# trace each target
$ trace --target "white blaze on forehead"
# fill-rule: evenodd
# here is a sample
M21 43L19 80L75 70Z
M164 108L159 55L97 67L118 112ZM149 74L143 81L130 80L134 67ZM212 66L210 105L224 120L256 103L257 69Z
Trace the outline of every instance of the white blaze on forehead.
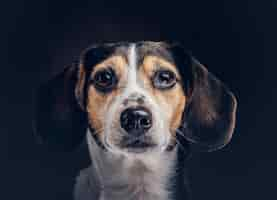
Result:
M129 66L128 67L128 86L130 87L134 87L136 85L137 81L137 60L136 49L136 45L134 44L133 43L130 47L128 57Z
M131 68L136 68L137 59L136 50L136 45L134 44L133 43L130 47L129 54L129 58L128 56L129 62L129 64Z

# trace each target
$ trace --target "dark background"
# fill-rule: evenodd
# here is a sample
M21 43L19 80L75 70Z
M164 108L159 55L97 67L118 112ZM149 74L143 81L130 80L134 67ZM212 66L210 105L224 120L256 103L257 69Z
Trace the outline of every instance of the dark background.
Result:
M157 1L110 1L102 0L85 2L77 1L60 1L18 0L1 2L1 36L0 47L1 51L0 104L1 108L0 135L0 170L0 200L23 199L38 200L60 199L70 199L75 177L80 169L88 165L88 160L85 147L73 153L60 154L48 152L36 144L31 127L32 92L42 80L49 78L68 64L77 59L81 50L93 42L128 40L180 40L204 64L233 90L238 99L237 125L232 142L220 151L212 153L195 153L189 162L190 176L194 199L232 200L237 199L276 199L276 177L277 160L275 145L277 138L276 127L276 95L277 2L272 0L231 0Z

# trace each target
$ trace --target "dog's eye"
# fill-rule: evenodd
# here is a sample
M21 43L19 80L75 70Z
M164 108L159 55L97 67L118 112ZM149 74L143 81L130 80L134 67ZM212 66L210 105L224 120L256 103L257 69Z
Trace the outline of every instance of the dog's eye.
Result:
M113 69L109 68L105 69L104 69L97 72L96 73L94 76L93 81L92 81L96 89L103 92L108 92L110 91L116 86L117 82L117 78L115 73Z
M167 89L171 88L175 85L177 80L176 79L175 73L171 71L167 70L158 70L160 71L156 71L152 79L153 86L159 89Z

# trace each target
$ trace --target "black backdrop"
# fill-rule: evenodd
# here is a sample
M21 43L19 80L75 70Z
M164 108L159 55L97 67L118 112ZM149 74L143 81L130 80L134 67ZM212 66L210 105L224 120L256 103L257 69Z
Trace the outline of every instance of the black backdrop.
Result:
M238 98L238 121L232 142L220 151L212 153L195 153L189 162L190 176L194 199L232 200L237 199L276 199L276 171L277 166L275 144L277 139L276 126L276 107L275 103L277 99L275 79L276 73L277 0L227 0L161 1L112 1L102 0L85 2L77 1L54 1L16 0L18 1L1 2L1 43L1 72L0 85L1 89L0 154L1 158L0 199L6 200L21 199L39 200L60 199L70 199L74 180L79 169L89 165L85 147L73 153L57 154L48 152L36 144L32 132L31 123L32 91L41 82L62 69L64 65L76 60L81 50L94 42L125 40L179 40L192 50L193 54L232 89Z

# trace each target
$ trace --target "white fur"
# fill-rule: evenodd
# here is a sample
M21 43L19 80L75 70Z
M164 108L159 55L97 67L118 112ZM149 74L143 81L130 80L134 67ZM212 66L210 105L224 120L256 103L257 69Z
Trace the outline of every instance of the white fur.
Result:
M92 165L88 168L82 171L78 179L75 188L75 200L169 200L170 198L170 179L174 174L174 166L176 158L176 150L168 152L157 152L149 154L124 156L126 155L103 151L96 143L88 130L87 136L87 140L89 148L89 152L92 160ZM99 197L96 199L97 193L99 193Z

